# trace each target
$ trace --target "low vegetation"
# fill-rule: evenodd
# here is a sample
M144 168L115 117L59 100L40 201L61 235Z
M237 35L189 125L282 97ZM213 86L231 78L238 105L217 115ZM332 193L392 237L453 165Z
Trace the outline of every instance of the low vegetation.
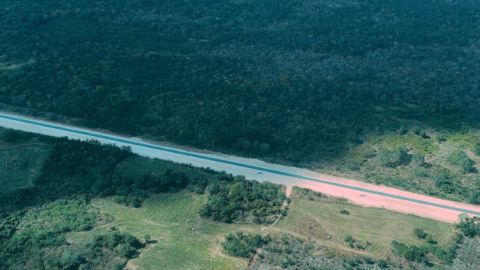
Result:
M222 251L222 239L230 233L238 230L246 232L260 233L260 226L251 224L229 224L213 221L200 217L199 213L207 200L207 194L197 194L185 191L174 193L164 193L150 196L139 208L129 207L119 204L108 198L96 199L92 201L93 206L113 217L114 221L111 225L117 227L120 231L129 233L140 239L148 238L151 243L142 251L141 256L130 261L129 265L138 269L157 269L159 264L165 270L188 269L217 269L222 270L239 269L245 269L247 264L245 260L225 255ZM99 228L90 232L75 233L70 236L74 242L82 243L90 241L97 234L101 234L103 229Z
M454 226L439 222L410 215L406 215L375 208L366 208L352 205L343 200L328 197L318 193L302 189L294 189L288 214L278 224L279 229L297 236L307 241L333 251L336 256L344 256L348 253L347 257L364 256L378 261L385 260L390 264L401 266L404 257L398 254L392 246L393 242L415 247L428 246L433 251L423 252L427 258L431 253L442 258L431 261L440 265L448 264L454 258L450 252L457 240ZM348 210L348 215L343 214L341 210Z
M477 268L480 264L480 256L477 255L480 254L480 238L467 238L461 244L456 251L457 255L453 262L451 269L454 270L468 270Z
M456 252L457 246L463 239L463 235L456 235L453 242L450 246L444 247L439 246L437 241L430 237L426 242L419 245L407 245L403 243L393 240L391 244L393 253L395 255L405 259L410 262L414 262L419 263L423 265L430 266L434 266L435 264L442 265L452 265L453 260L456 256Z
M374 269L398 269L394 265L390 264L383 260L375 260L371 258L359 256L340 256L322 246L315 242L307 241L289 234L278 234L263 236L256 234L249 234L238 233L228 235L223 243L224 251L233 256L249 258L251 260L250 269L267 269L271 268L278 269L336 269L340 270L355 269L361 270Z
M393 168L400 166L404 166L409 164L411 159L411 157L409 153L408 154L408 149L404 146L399 146L394 149L390 150L386 149L381 150L378 154L378 160L380 164L380 165Z
M465 236L470 237L475 237L480 236L480 218L476 217L472 218L466 217L457 226L462 232Z
M257 234L245 234L241 232L231 233L226 236L225 240L222 244L223 249L227 254L235 257L250 258L256 254L258 249L262 247L266 244L272 240L268 237L263 237Z
M0 269L93 269L122 269L128 259L136 257L143 246L136 238L127 233L122 233L115 231L111 231L99 236L92 241L81 245L70 244L67 240L68 233L88 231L102 224L108 219L90 206L84 201L78 200L60 200L37 207L30 208L26 211L1 214L0 225Z
M466 152L458 150L453 152L449 158L449 162L453 165L456 166L465 173L476 173L477 171L476 167L475 166L475 162L468 157L465 153Z
M344 157L322 166L324 172L384 185L392 186L402 189L448 199L478 204L480 203L480 180L478 170L480 166L480 159L474 154L476 146L480 143L479 134L473 130L467 130L459 132L451 132L444 130L437 131L429 129L410 130L400 127L397 131L386 132L380 136L371 136L357 146L350 149Z

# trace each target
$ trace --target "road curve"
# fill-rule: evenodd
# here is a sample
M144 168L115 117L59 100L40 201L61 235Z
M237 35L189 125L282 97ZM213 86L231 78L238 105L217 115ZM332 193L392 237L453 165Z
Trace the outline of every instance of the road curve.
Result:
M460 214L466 214L472 216L480 216L480 207L436 198L409 192L393 188L365 183L358 181L322 174L310 170L268 163L260 160L244 158L216 153L202 153L197 151L162 145L157 143L143 141L139 139L78 127L63 124L5 112L0 112L0 126L13 129L51 136L83 140L96 140L102 143L130 147L135 154L181 163L188 164L198 167L208 167L215 170L223 171L236 175L243 175L250 179L261 181L267 181L284 185L290 190L294 186L304 187L321 192L328 195L347 198L350 202L364 206L384 208L403 213L411 214L447 222L457 222Z

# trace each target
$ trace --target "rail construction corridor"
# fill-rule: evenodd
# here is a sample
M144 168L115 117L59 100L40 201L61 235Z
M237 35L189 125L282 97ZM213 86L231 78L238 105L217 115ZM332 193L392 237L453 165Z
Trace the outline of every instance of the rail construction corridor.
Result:
M217 153L199 151L147 141L102 131L87 129L10 113L0 112L0 126L3 127L55 137L67 137L71 139L88 140L95 140L105 144L111 144L121 147L130 147L133 152L139 155L191 165L197 167L207 167L219 171L223 171L236 175L242 175L249 179L264 181L285 185L288 193L295 186L307 188L332 196L345 198L351 202L362 206L383 208L398 212L420 216L447 222L457 222L460 214L467 214L471 216L480 216L480 206L473 205L445 200L388 187L364 183L363 182L322 174L311 170L268 163L260 160L239 157Z

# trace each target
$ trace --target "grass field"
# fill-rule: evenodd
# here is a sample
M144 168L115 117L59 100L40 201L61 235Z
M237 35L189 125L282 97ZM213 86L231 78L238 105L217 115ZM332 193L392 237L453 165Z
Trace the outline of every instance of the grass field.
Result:
M442 245L447 245L453 236L454 230L452 225L410 215L396 213L381 209L360 207L343 202L329 199L320 199L310 200L299 194L302 192L295 188L289 214L277 224L279 229L307 239L313 240L336 250L364 254L376 258L386 258L390 256L390 244L393 239L408 244L417 244L421 242L412 234L415 228L422 228ZM364 250L357 250L349 247L344 240L349 235L365 243L372 243ZM342 214L340 210L346 210L350 214Z
M246 261L223 255L221 247L221 243L225 234L236 230L258 232L261 228L255 225L224 224L202 219L199 215L200 208L206 201L207 197L203 195L195 195L182 192L176 193L156 195L146 200L141 208L132 208L119 205L108 199L96 199L91 203L103 212L112 216L115 220L115 226L121 230L126 231L141 239L147 234L158 242L147 246L139 258L129 262L129 267L135 269L245 269ZM89 237L85 235L77 236L71 238Z
M393 258L390 249L391 240L395 240L408 244L419 244L423 241L416 238L413 231L419 227L428 233L443 246L449 245L455 230L452 225L410 215L399 214L381 209L360 207L335 199L328 198L311 200L295 188L289 214L268 230L257 225L225 224L202 219L198 214L201 207L206 201L206 195L198 195L185 192L155 195L145 201L143 206L139 208L127 207L116 203L109 199L94 199L91 204L114 219L112 223L89 232L74 233L69 236L70 242L87 241L98 233L104 232L113 226L123 231L128 232L143 240L146 234L158 242L148 245L142 252L139 258L130 261L127 266L131 269L245 269L247 261L223 255L221 244L226 234L236 231L256 233L286 233L315 242L330 249L343 256L364 255L379 259ZM364 243L370 243L366 250L352 249L344 240L348 235ZM341 213L345 209L349 214Z

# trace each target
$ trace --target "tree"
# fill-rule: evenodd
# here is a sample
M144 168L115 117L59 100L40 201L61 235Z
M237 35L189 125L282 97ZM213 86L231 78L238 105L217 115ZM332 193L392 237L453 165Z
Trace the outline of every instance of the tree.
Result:
M476 217L470 218L471 217L466 217L456 226L461 230L464 235L471 238L480 235L480 218Z

